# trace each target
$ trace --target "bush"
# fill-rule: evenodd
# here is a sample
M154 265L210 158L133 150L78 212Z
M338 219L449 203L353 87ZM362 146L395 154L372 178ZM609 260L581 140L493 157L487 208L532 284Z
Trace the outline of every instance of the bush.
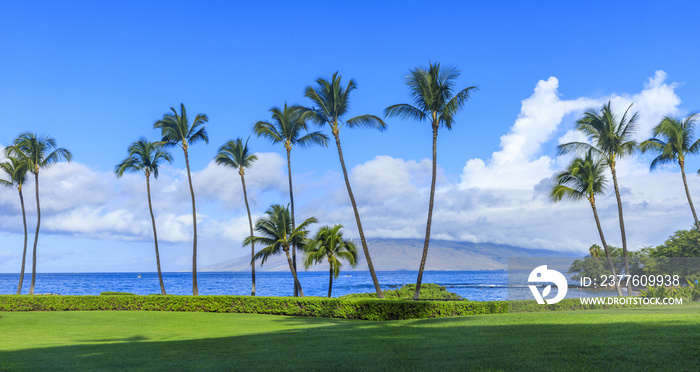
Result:
M447 291L445 287L437 284L427 283L421 285L420 298L430 300L461 300L462 297L454 293ZM395 290L390 290L382 291L386 299L413 299L415 292L416 284L409 284ZM349 294L339 298L377 298L376 292L371 293L367 293Z
M108 295L134 295L133 293L121 292L101 292L100 294L101 296Z
M313 297L298 298L286 297L214 296L177 296L171 295L159 296L115 295L87 296L50 296L2 295L0 299L0 311L83 311L106 310L165 311L213 312L230 313L250 313L373 320L393 320L473 315L478 314L506 313L508 309L508 303L504 301L486 302L462 301L413 301L395 300L389 301L374 299L333 299Z

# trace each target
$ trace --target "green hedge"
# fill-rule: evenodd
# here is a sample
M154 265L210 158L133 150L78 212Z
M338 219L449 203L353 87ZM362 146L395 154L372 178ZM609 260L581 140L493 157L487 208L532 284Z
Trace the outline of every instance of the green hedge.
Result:
M137 296L119 295L85 296L49 296L1 295L0 300L0 311L82 311L105 310L168 311L239 313L249 313L372 320L391 320L444 317L499 313L507 313L508 303L504 301L488 302L462 301L417 301L358 299L333 299L313 297L298 298L286 297L214 296Z
M427 301L360 299L346 299L310 297L301 298L285 297L215 296L197 296L151 295L147 296L129 295L75 296L48 296L0 295L0 311L85 311L108 310L157 311L211 312L228 313L247 313L374 320L373 321L431 318L514 312L557 311L610 308L621 306L581 305L578 299L566 299L554 305L537 305L535 301L518 301L514 302L500 301L483 302L471 301Z

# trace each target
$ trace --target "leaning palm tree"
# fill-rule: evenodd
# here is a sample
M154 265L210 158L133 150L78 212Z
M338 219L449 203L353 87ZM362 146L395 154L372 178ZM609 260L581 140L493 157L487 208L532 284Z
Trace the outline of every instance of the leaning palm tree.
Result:
M173 146L178 145L183 149L185 160L192 203L193 232L194 236L193 243L193 257L192 261L193 281L193 295L198 295L197 272L197 228L195 196L193 187L189 162L189 146L197 142L202 141L208 144L208 136L204 127L204 123L208 122L208 117L204 114L197 114L191 124L189 121L184 104L181 103L179 115L173 106L170 109L173 113L165 114L162 119L154 123L154 129L161 129L162 141L167 145Z
M465 105L471 94L478 88L474 86L465 88L454 95L454 81L460 75L460 71L453 67L442 69L439 63L429 63L429 68L413 68L406 77L406 83L409 87L410 94L413 100L413 104L396 104L385 109L385 116L390 117L410 118L419 121L427 120L431 123L433 138L432 167L432 175L426 231L423 253L420 265L414 299L419 299L421 284L429 246L435 190L437 162L437 141L438 129L443 126L450 131L454 122L454 117L461 108Z
M159 169L159 163L162 161L172 162L172 155L162 148L162 143L154 143L150 142L144 138L140 138L137 142L132 143L128 148L129 156L115 167L115 172L118 177L122 177L125 172L144 172L146 179L147 191L149 210L152 223L153 233L155 245L155 251L159 282L162 294L167 295L162 276L158 244L156 225L151 201L150 180L150 176L153 175L154 179L158 179Z
M689 154L696 154L700 149L700 139L693 141L694 135L694 126L698 118L697 114L692 114L681 120L671 117L665 117L658 125L653 128L653 137L641 143L640 148L642 152L652 152L659 155L652 161L650 168L652 170L659 165L673 162L677 162L680 166L683 183L688 201L695 223L696 229L700 229L700 225L688 188L684 166L685 164L685 157Z
M322 226L307 247L304 265L306 269L316 263L320 263L326 259L329 264L329 278L328 297L331 298L333 279L338 278L341 265L340 258L348 261L353 268L357 265L357 249L355 245L352 241L343 239L342 227L341 223L333 226Z
M559 146L559 153L563 154L571 152L586 153L590 151L598 158L604 159L606 165L611 171L618 208L618 213L623 251L625 274L630 275L629 262L623 212L616 171L616 159L631 155L637 148L637 142L632 139L638 121L638 111L629 116L632 103L620 118L612 112L610 100L600 111L592 110L586 111L576 124L576 129L586 135L593 144L582 142L570 142ZM628 295L632 293L632 283L628 280L627 285Z
M599 219L595 202L595 195L603 195L607 182L604 175L605 159L594 159L592 151L589 151L584 158L575 158L566 170L559 173L555 176L557 183L551 191L550 196L556 202L561 201L564 197L576 201L587 199L590 203L596 224L610 268L613 278L617 278L610 251L604 236ZM622 293L617 281L615 281L615 287L618 295L622 297ZM590 253L593 255L594 251Z
M221 146L215 158L217 164L237 169L241 179L243 194L249 222L250 232L250 237L254 234L251 214L248 201L245 180L245 169L251 167L252 163L258 159L256 155L249 154L248 143L248 139L244 144L241 138L237 138L235 141L231 140ZM255 296L256 292L255 269L254 261L253 261L255 252L254 247L254 243L251 243L251 258L252 280L252 286L251 295Z
M305 96L314 102L315 107L307 108L305 115L318 125L323 126L328 125L333 133L336 143L340 162L343 173L347 191L352 205L359 234L365 256L378 298L384 298L373 265L367 245L356 202L353 194L343 156L339 135L339 131L344 125L349 128L362 127L383 130L387 127L383 120L373 115L362 115L344 120L340 119L347 113L349 106L349 93L357 88L355 81L351 78L347 85L343 88L340 75L336 71L330 81L322 78L316 79L317 87L307 86L305 90Z
M285 253L296 286L299 290L299 294L303 297L303 291L298 279L296 270L293 265L289 251L294 246L303 248L307 245L308 226L314 223L317 223L317 219L313 217L307 219L295 228L292 228L290 212L288 208L280 205L273 205L265 212L266 216L257 221L255 229L262 236L251 236L245 239L244 246L256 243L260 244L264 246L259 252L255 254L253 260L261 259L261 265L265 263L270 256Z
M286 101L283 109L275 107L269 110L272 114L272 122L268 121L259 121L254 124L254 132L257 136L266 138L273 143L283 143L285 147L287 158L289 190L291 209L292 228L295 228L295 213L293 193L291 165L291 151L293 146L298 145L301 147L305 147L315 144L327 147L328 137L324 134L318 131L309 133L304 115L303 107L299 106L287 106ZM292 246L292 259L295 270L297 269L296 256L296 248ZM298 296L298 288L295 288L294 293Z
M36 277L37 249L41 218L41 212L39 194L39 173L42 168L47 168L61 160L71 161L72 155L66 148L57 148L55 139L47 135L41 136L29 132L21 133L11 146L6 147L6 155L9 157L15 157L21 162L25 163L29 171L34 174L35 182L35 192L37 208L37 222L34 239L33 252L32 275L29 294L33 296L35 287Z
M24 276L26 259L28 234L27 233L26 213L22 190L24 184L26 180L26 175L28 170L27 163L19 160L15 157L9 157L7 161L0 164L0 169L7 174L9 180L0 179L0 186L5 186L9 187L16 186L19 194L23 220L24 234L24 244L21 267L17 293L19 295L22 289Z

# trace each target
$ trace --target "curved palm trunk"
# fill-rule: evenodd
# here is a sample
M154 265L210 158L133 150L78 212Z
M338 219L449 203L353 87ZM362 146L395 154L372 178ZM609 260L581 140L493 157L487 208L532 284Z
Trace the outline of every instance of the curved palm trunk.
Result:
M26 216L25 207L24 203L22 190L20 185L19 190L19 195L21 204L23 220L24 232L24 244L22 260L20 276L17 291L17 295L21 294L22 289L25 270L26 257L27 249L27 242L28 238Z
M243 173L240 173L245 204L249 221L250 233L251 238L254 234L251 214L247 198L247 194L245 182ZM255 266L254 257L255 253L254 246L254 242L251 242L251 258L252 280L252 287L251 296L255 296L256 292L255 273Z
M36 277L37 250L38 239L40 227L41 215L39 195L39 182L38 171L34 173L35 177L35 190L37 209L37 222L34 241L33 250L32 276L31 281L29 295L33 295L34 293Z
M287 148L287 157L288 173L289 187L291 210L292 226L292 230L296 229L295 228L294 205L293 192L292 179L291 166L290 153L291 149ZM292 261L295 272L297 268L296 255L296 247L294 243L292 243ZM297 283L295 281L294 291L294 295L296 298L299 294L299 287L297 287Z
M162 295L167 295L165 288L162 276L161 267L159 256L158 240L157 235L156 224L152 207L150 187L150 179L149 175L146 175L147 185L147 191L149 207L150 216L151 216L154 238L155 246L155 252L157 265L158 277Z
M594 198L590 197L589 200L590 201L597 227L605 252L608 262L610 266L611 272L614 278L617 278L614 266L610 254L607 243L606 243L597 212ZM622 296L622 292L617 281L615 281L615 288L617 292L618 296Z
M289 253L289 249L285 249L285 253L287 257L289 266L293 276L294 280L295 286L298 287L300 296L303 297L303 291L299 282L297 275L297 273L293 265L291 257Z
M679 164L681 169L681 172L685 190L689 205L691 209L695 223L696 229L700 230L700 224L698 220L694 206L690 195L689 190L687 183L686 176L684 169L684 162L683 160L679 160Z
M350 185L348 175L344 161L341 145L339 137L339 133L336 126L333 130L333 134L335 138L337 146L340 161L348 194L351 201L363 249L378 298L384 298L371 259L367 245L355 199Z
M626 240L626 236L624 224L622 205L618 185L616 174L615 164L614 159L610 167L612 174L613 181L615 193L617 201L621 234L623 252L624 260L625 274L630 275L628 253ZM630 296L632 295L632 285L631 280L627 280L627 295Z
M437 164L436 159L437 153L436 148L437 142L438 126L433 123L433 151L432 172L431 187L429 203L429 208L427 220L425 241L417 280L416 289L414 296L414 300L418 300L420 296L420 291L422 282L422 278L424 270L428 252L432 219L432 214L434 203L434 199L436 179L436 168Z
M332 264L330 264L330 268L329 283L328 295L329 299L331 297L333 280L333 268Z
M197 271L197 234L196 213L195 196L193 188L190 169L188 157L188 152L187 147L183 147L186 164L188 179L192 202L193 229L194 233L193 250L193 258L192 262L193 268L192 270L193 274L193 295L198 296Z

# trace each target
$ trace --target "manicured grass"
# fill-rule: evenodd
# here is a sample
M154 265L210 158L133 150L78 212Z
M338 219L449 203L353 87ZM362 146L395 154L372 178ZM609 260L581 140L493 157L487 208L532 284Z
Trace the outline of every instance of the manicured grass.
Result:
M378 322L320 318L307 318L249 314L108 311L80 312L0 312L0 370L252 370L474 370L700 370L700 303L679 307L677 313L653 313L631 310L608 310L488 315L452 318Z

